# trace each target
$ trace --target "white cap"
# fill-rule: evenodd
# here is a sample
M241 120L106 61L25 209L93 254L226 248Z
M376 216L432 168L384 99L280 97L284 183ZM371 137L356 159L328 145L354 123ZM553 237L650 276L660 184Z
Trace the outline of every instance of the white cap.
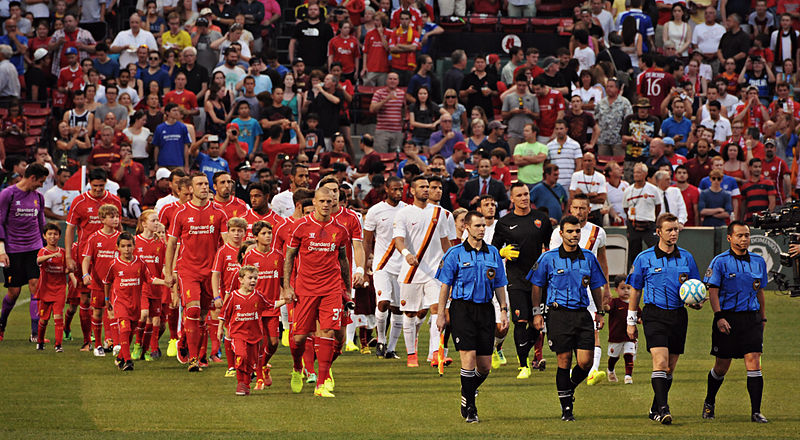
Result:
M45 57L48 54L48 50L44 48L38 48L34 53L34 61L38 61Z
M156 181L163 179L169 179L171 174L170 170L162 167L157 170L156 175Z
M211 9L206 7L207 8L202 8L199 13L199 16L203 16L208 14L212 14L213 13Z

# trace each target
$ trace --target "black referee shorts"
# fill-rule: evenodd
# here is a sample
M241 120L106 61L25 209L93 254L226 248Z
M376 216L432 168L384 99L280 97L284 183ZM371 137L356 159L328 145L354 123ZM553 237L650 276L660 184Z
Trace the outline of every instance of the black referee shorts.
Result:
M717 325L717 319L714 319L712 325L712 346L710 354L723 359L742 358L748 353L761 353L763 349L763 326L759 312L755 311L740 312L728 311L722 311L722 318L726 319L730 326L730 334L724 334L719 331Z
M569 309L562 307L557 308L549 308L547 315L548 344L552 351L556 353L570 352L577 349L584 350L593 350L595 345L594 342L594 323L591 315L586 308L574 309Z
M516 324L519 321L531 322L532 318L533 307L531 293L530 289L515 289L511 290L508 290L509 300L509 315L512 322Z
M688 323L688 316L685 306L672 310L663 309L651 304L646 304L642 310L642 315L643 327L648 353L652 347L667 347L670 354L683 354L685 345Z
M460 351L476 351L476 356L487 356L492 355L494 347L495 325L494 307L491 302L481 304L459 299L451 300L449 309L451 330L456 349Z
M31 279L37 279L41 276L37 260L38 250L29 251L16 253L8 253L9 262L9 266L3 269L5 280L4 286L7 288L21 287L27 285Z

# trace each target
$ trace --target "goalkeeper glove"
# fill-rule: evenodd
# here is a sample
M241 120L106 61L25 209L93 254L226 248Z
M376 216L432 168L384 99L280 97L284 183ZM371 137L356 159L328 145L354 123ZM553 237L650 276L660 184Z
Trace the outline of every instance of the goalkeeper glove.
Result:
M505 259L512 261L518 258L520 253L516 248L516 245L510 244L502 248L499 252L500 256Z

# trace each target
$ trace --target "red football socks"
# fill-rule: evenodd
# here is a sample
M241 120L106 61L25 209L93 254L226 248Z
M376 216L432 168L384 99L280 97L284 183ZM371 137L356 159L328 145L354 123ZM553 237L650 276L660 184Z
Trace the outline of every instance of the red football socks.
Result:
M48 320L40 318L38 324L38 332L37 339L39 343L44 343L45 337L46 328L48 323Z
M317 350L316 339L314 336L309 336L305 342L305 348L303 356L303 361L305 369L310 375L316 372L315 367L315 354Z
M91 324L92 332L94 336L95 342L95 347L102 347L103 343L102 336L102 320L97 320L92 317Z
M135 341L136 343L141 345L143 344L143 340L145 328L147 324L146 325L146 320L139 320L141 321L137 321L137 323L135 331Z
M88 304L81 303L79 307L79 316L81 328L83 336L83 343L86 344L90 343L92 327L91 310Z
M231 340L225 337L224 341L225 355L228 365L228 369L234 368L234 352L232 348Z
M304 353L309 350L306 350L306 344L296 344L295 348L291 348L291 352L293 360L293 370L299 372L303 371L303 365ZM313 367L313 360L311 366Z
M186 316L184 322L184 331L186 335L187 344L190 358L197 358L199 350L202 335L201 334L200 321L201 311L199 306L190 306L186 308Z
M146 353L150 348L150 344L152 339L153 327L152 323L148 323L150 324L145 324L141 345L142 353Z
M55 346L61 346L63 342L64 324L64 318L54 318L55 342ZM40 341L44 341L44 339L40 339ZM40 325L41 327L41 320ZM44 336L39 336L42 337Z
M336 342L333 338L319 337L319 351L318 355L319 365L319 371L318 384L324 383L324 382L329 376L329 372L334 356L334 346Z
M213 355L217 355L220 351L220 343L216 336L217 334L219 324L219 320L213 318L209 320L208 331L211 337L212 346L211 353Z
M127 361L131 360L130 347L130 341L132 336L131 331L131 326L134 321L122 320L118 320L118 329L119 335L118 341L121 348L119 355L123 360Z

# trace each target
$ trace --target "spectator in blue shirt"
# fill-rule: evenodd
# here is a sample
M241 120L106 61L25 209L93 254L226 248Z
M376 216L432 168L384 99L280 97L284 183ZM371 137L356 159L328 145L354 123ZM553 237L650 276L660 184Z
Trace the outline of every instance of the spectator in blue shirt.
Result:
M25 71L25 67L23 58L23 54L28 50L28 40L23 34L19 33L17 22L14 18L10 18L5 21L6 35L0 35L0 44L5 44L10 46L14 54L9 60L15 67L19 75L24 75Z
M142 84L146 90L149 90L149 85L151 81L155 81L159 85L162 95L170 91L171 81L172 83L169 73L161 68L161 57L158 51L152 49L148 54L148 63L149 65L147 69L139 69L136 76L142 81Z
M109 49L106 43L101 42L96 45L95 50L96 57L93 60L93 65L100 75L103 80L110 78L118 78L120 75L120 68L119 64L108 56Z
M220 145L218 136L209 134L205 134L198 142L193 143L189 151L190 156L196 156L196 163L200 171L207 175L208 179L213 182L213 177L216 172L229 172L229 165L226 159L220 157ZM200 151L200 146L205 143L207 144L206 152ZM215 138L217 140L211 140Z
M237 105L237 111L239 116L230 122L239 126L239 140L248 144L248 155L252 154L256 145L260 145L260 140L263 133L261 126L258 121L250 116L250 104L245 101L240 101Z
M723 175L721 170L714 169L710 172L709 177L711 181L711 187L701 192L698 204L698 208L702 217L702 226L724 226L730 218L732 211L731 194L722 188L721 185Z
M627 11L620 13L617 17L617 31L622 32L622 25L627 17L630 16L636 20L637 25L637 32L641 34L643 39L642 46L642 52L647 53L650 48L655 48L654 40L655 30L651 18L641 10L643 0L631 0L629 9Z
M661 137L671 137L675 142L675 153L686 157L688 150L686 142L692 127L692 123L689 119L684 117L685 113L685 105L683 100L678 96L673 99L670 105L672 116L664 120L661 126Z
M537 208L546 208L552 224L557 225L562 216L563 212L568 196L566 190L558 183L559 173L559 169L557 165L551 163L544 166L543 173L543 180L533 186L530 193L531 201Z
M189 145L191 142L187 127L180 121L181 117L180 109L176 103L170 103L165 106L166 121L158 125L156 129L151 142L155 148L154 155L156 158L156 167L167 167L171 169L181 167L188 168Z

